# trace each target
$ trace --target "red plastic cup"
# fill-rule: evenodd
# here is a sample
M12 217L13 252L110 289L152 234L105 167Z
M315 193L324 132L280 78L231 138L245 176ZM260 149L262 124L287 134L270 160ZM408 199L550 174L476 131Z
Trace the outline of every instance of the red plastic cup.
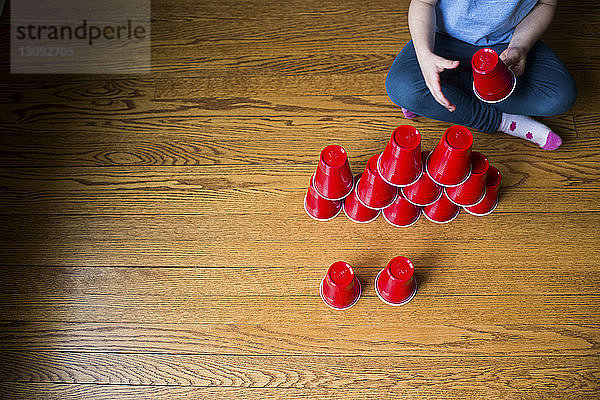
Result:
M431 205L427 206L423 208L423 213L427 219L433 222L441 224L450 222L458 216L460 212L460 208L449 200L444 193L438 201Z
M473 137L471 133L466 127L455 125L447 129L432 153L429 155L425 164L428 173L431 179L439 185L448 187L457 186L465 182L468 178L470 174Z
M467 207L476 205L484 198L486 191L486 179L489 166L489 161L481 152L472 152L471 161L471 174L467 181L461 185L453 187L444 188L447 198L457 205Z
M471 207L464 207L465 211L476 216L484 216L489 214L497 208L498 200L498 191L501 181L501 172L495 167L490 165L486 180L486 193L482 201L476 205Z
M435 203L442 195L442 187L431 180L426 170L424 170L420 178L414 184L401 188L401 192L408 201L417 206L425 206ZM426 159L431 152L429 151L422 151L422 159Z
M399 256L393 258L378 274L375 281L375 287L377 296L386 304L396 306L405 304L411 300L415 295L417 290L417 284L414 275L414 267L411 261L405 257Z
M319 194L326 199L331 200L340 200L349 195L353 188L353 179L348 160L347 154L344 148L338 145L328 145L321 151L319 163L314 178L314 187Z
M320 196L312 185L313 180L311 176L311 183L309 186L307 194L304 200L304 204L305 210L310 217L319 221L327 221L333 219L338 215L342 208L343 200L329 200Z
M409 202L403 195L399 194L394 202L389 206L385 208L382 212L385 220L390 224L397 227L407 227L412 225L417 222L420 217L421 212L421 208Z
M380 213L380 210L375 210L367 207L362 204L356 195L356 189L351 192L351 193L344 201L343 208L344 212L348 218L352 221L356 223L367 223L372 221L376 219ZM362 174L357 174L354 179L358 183Z
M417 129L409 125L403 125L398 127L394 130L388 143L384 151L378 161L377 168L380 175L386 182L394 186L406 186L411 184L418 180L422 173L421 146L421 136Z
M497 53L493 50L488 48L484 48L476 52L473 56L471 61L473 73L473 89L476 96L481 100L485 102L492 103L503 101L511 95L516 85L516 78L513 72L499 58Z
M395 199L397 195L397 188L389 184L384 180L380 176L377 169L377 160L380 155L374 155L368 160L367 165L356 188L356 194L361 203L367 207L373 209L382 209L390 205Z
M328 270L320 285L320 294L323 301L327 306L337 310L341 310L349 308L357 302L361 293L361 285L355 275L352 267L347 263L343 261L339 261L332 264Z

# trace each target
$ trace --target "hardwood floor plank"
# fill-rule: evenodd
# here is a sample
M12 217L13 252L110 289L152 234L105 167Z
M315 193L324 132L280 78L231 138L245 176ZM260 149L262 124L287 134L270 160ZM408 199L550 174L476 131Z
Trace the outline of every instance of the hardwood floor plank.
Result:
M599 325L551 324L543 325L530 323L515 325L501 323L494 325L480 323L466 324L456 319L448 324L427 325L423 321L410 324L370 319L358 324L349 324L343 321L329 324L243 324L239 325L174 323L170 324L111 323L19 322L0 323L0 344L5 352L90 352L182 354L275 355L308 355L423 356L447 355L468 356L539 356L546 355L569 356L597 356L600 339Z
M40 397L51 400L79 399L84 398L92 400L112 400L116 398L128 400L172 400L196 398L208 398L216 400L246 399L257 400L278 400L303 399L328 400L334 398L349 398L359 400L369 400L375 398L385 400L401 398L424 398L467 399L483 398L496 400L517 399L525 400L550 399L576 398L584 400L589 399L597 399L597 395L592 391L568 388L554 389L550 387L539 387L532 389L525 387L499 387L496 383L492 389L482 385L459 388L439 388L428 383L417 387L407 387L379 389L375 388L363 389L329 388L227 388L180 386L151 386L79 384L35 383L0 383L0 389L14 400L29 400Z
M33 298L43 301L78 299L92 299L100 293L120 302L139 301L151 302L154 297L167 293L172 297L189 298L201 293L203 297L314 296L318 295L318 284L325 272L327 266L249 267L231 267L224 266L217 268L197 268L65 267L0 267L0 271L5 278L0 286L3 290L0 296L7 304L12 299ZM586 266L577 267L573 274L556 279L563 269L558 265L536 265L525 267L502 266L482 271L481 266L449 266L418 264L416 274L420 278L419 293L424 296L484 296L573 295L600 294L597 290L600 285L600 273L594 263ZM356 265L356 272L359 278L365 280L369 286L373 285L372 280L385 265L369 265ZM294 277L293 284L281 285L282 277ZM465 276L476 276L477 280L464 280ZM421 259L413 259L417 264Z
M397 118L365 117L293 117L265 118L203 117L199 118L162 118L134 121L124 119L91 121L80 119L53 123L15 124L4 124L0 126L4 134L0 137L1 167L48 167L143 166L272 164L306 164L315 165L320 149L333 142L347 147L352 162L365 162L370 155L381 152L395 127L409 121ZM576 132L571 113L560 116L544 120L556 131L560 133L565 143L559 152L543 152L536 146L507 135L474 133L474 148L485 153L492 162L501 160L540 161L561 160L600 161L600 140L593 135L583 137ZM448 124L420 118L409 122L421 132L423 149L433 149ZM584 119L586 114L577 114Z
M600 112L596 112L592 113L573 113L574 124L576 127L578 137L585 140L589 138L595 138L599 136L598 132L600 129Z
M323 304L317 292L301 296L237 296L207 297L200 294L194 297L179 297L162 292L150 297L132 295L124 298L120 296L115 298L100 293L66 299L59 294L49 299L39 299L23 294L17 296L5 295L0 296L0 309L4 321L21 320L36 322L46 321L87 322L190 323L250 324L259 322L265 324L308 323L323 324L341 323L356 324L372 319L388 324L393 322L411 324L420 323L428 325L449 324L457 320L467 324L531 324L531 316L535 315L537 324L565 323L572 324L600 323L600 317L597 312L600 294L568 296L525 295L505 296L486 295L476 296L459 296L429 295L422 291L408 306L398 309L384 305L375 295L371 284L365 281L364 294L355 307L344 313L329 309Z
M326 223L318 223L308 218L300 207L292 209L281 203L282 210L274 219L245 214L146 216L123 215L107 216L6 216L0 226L0 250L4 256L4 265L175 266L197 266L210 267L310 265L325 267L338 258L356 265L382 265L393 256L403 254L415 259L423 259L422 265L493 266L504 265L521 266L550 265L566 268L594 265L598 258L598 213L533 214L521 213L503 214L499 212L483 218L462 214L451 225L436 225L424 219L408 229L394 228L381 219L367 225L357 225L342 217Z
M285 218L292 215L303 219L303 198L315 169L320 149L314 149L312 160L307 157L299 157L301 164L287 163L268 165L254 164L162 167L158 166L128 166L45 168L4 168L0 176L0 185L5 189L0 195L0 214L11 215L73 214L77 215L152 214L203 214L220 215L245 213L247 218L261 213ZM501 203L496 213L579 212L598 211L600 206L596 193L600 177L594 161L567 161L516 159L509 155L491 158L491 163L499 168L502 174ZM355 174L363 170L368 156L352 157L351 165ZM350 152L355 148L352 144L346 148Z
M482 381L488 382L487 389L500 391L504 388L521 389L526 388L531 391L548 389L548 379L553 382L552 389L557 393L567 391L591 394L598 392L598 357L454 357L333 357L259 357L172 355L143 355L84 353L27 353L1 355L0 377L2 381L113 384L174 386L283 388L404 389L418 388L424 385L435 387L436 391L470 389Z

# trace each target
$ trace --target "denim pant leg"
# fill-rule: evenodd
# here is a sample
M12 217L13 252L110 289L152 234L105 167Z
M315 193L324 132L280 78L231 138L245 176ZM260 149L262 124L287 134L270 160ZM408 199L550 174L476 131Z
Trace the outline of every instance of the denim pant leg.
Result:
M482 102L475 97L472 91L472 75L470 64L471 56L482 47L474 46L445 35L437 34L434 52L442 57L461 61L457 71L447 70L442 75L442 90L448 99L457 107L455 112L450 112L436 102L426 86L417 60L412 41L408 43L396 58L386 79L386 89L391 100L398 105L418 114L429 118L472 127L483 132L491 132L496 131L501 121L502 112L525 115L554 115L568 110L576 98L576 90L574 82L563 63L558 58L545 44L538 42L529 53L525 74L517 79L517 87L509 99L499 103L489 104ZM499 55L509 44L500 44L492 47Z
M497 109L507 113L534 116L554 116L568 111L576 100L577 90L574 80L566 67L554 52L540 40L528 53L524 74L517 78L517 85L512 95L504 101L494 104Z
M471 92L467 92L456 85L451 78L452 73L443 75L441 86L444 94L450 102L456 105L456 110L451 112L437 102L431 94L425 83L416 55L412 41L410 41L402 50L394 61L386 79L386 90L391 100L398 105L428 118L471 127L484 132L491 132L497 130L501 120L501 112L488 104L480 102ZM464 45L474 47L453 38L440 40L439 34L436 38L436 53L444 57L446 53L458 55L450 59L459 59L463 71L457 72L464 77L464 66L466 61L462 60L459 53L468 53ZM467 57L470 64L470 56ZM449 75L447 80L445 75Z

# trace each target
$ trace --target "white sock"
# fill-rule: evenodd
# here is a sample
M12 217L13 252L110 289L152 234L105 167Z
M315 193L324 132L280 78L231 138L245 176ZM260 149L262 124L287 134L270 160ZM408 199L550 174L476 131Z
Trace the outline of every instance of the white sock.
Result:
M498 129L500 131L507 134L525 139L536 144L546 150L556 150L562 143L561 138L548 127L545 125L527 116L503 113L502 114L502 120Z

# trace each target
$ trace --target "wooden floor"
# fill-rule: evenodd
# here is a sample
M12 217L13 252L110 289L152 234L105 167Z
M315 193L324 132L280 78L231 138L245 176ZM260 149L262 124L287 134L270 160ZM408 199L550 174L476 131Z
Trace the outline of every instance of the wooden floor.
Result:
M409 229L392 228L381 218L368 225L354 225L342 215L327 224L308 219L301 203L322 147L337 142L348 150L353 171L360 172L370 156L382 150L393 128L407 121L385 95L384 79L393 59L408 39L407 1L158 0L153 2L152 41L153 74L125 76L10 76L3 56L0 89L0 393L11 399L385 399L408 398L573 399L600 398L600 47L598 43L600 7L596 1L562 2L546 40L571 69L579 88L579 100L569 113L544 120L565 139L562 149L549 153L508 135L475 133L474 149L485 153L503 174L501 202L495 214L481 219L463 213L450 225L435 225L423 219ZM413 259L420 288L415 300L402 307L387 307L375 296L373 284L376 273L395 255ZM336 260L351 262L363 284L363 295L355 307L342 313L327 309L320 300L317 286L327 267ZM423 133L423 148L432 148L448 125L419 117L412 123Z

